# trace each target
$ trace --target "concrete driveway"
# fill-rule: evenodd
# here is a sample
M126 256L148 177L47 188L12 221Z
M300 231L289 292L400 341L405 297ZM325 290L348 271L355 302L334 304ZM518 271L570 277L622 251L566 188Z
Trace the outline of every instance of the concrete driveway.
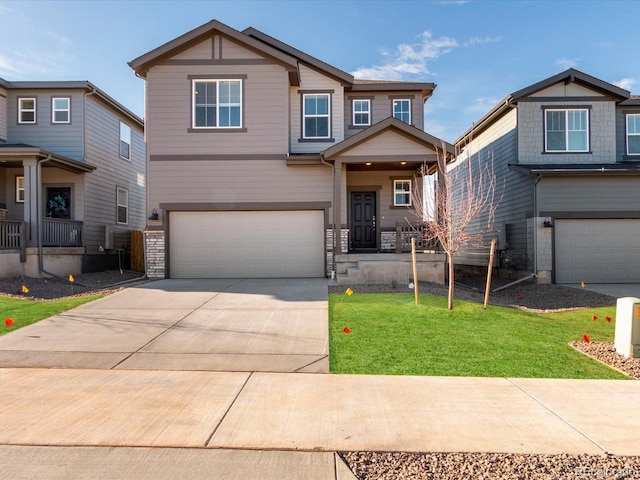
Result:
M328 332L327 283L325 279L199 279L195 280L162 280L127 289L0 337L0 367L92 368L98 369L184 370L328 373Z

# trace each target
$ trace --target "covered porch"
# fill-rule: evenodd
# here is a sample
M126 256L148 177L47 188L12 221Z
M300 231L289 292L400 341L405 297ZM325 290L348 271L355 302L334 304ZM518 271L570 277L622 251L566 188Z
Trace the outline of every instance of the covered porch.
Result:
M95 167L33 146L22 144L2 144L0 148L0 191L0 277L24 276L37 277L54 274L63 276L80 273L82 257L85 253L83 243L84 193L84 174L93 171Z

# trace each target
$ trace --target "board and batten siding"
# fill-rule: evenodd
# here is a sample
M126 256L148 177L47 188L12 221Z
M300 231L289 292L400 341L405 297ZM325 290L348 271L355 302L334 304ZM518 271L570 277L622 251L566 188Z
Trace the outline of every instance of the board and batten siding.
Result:
M494 196L494 203L496 207L493 226L494 233L487 236L486 245L481 248L466 248L461 250L457 257L456 264L483 266L487 266L490 238L499 238L499 230L505 229L508 245L498 245L498 249L507 249L507 254L511 254L520 268L532 268L533 254L528 247L527 221L533 214L534 206L533 177L525 176L508 167L517 162L517 145L516 110L510 110L492 125L462 148L472 156L472 174L476 176L481 165L489 164L492 168L496 181ZM470 231L481 231L486 229L489 214L484 213L473 220L468 227ZM458 161L453 168L462 168L460 174L462 183L468 178L468 167Z
M104 245L106 225L110 225L116 233L114 237L120 241L114 248L123 248L123 242L129 243L129 231L134 230L144 230L146 221L145 196L145 152L144 135L141 128L90 97L87 97L86 112L86 162L98 168L92 172L85 174L85 210L84 241L86 248L86 253L90 255L99 253L98 244ZM117 224L116 191L117 186L128 190L128 224ZM131 127L131 161L120 157L120 120Z
M53 89L49 90L17 89L11 91L8 98L8 121L7 134L10 143L23 143L39 147L82 162L84 158L83 115L83 104L85 92L81 90L71 90L67 89L57 90ZM71 97L71 123L63 124L52 124L52 97ZM18 98L24 97L36 98L36 124L18 124Z
M300 86L289 87L291 142L290 151L294 153L317 153L328 148L344 139L344 89L339 82L323 74L304 65L300 64L299 68L301 80ZM302 141L302 91L334 91L331 95L331 110L330 114L331 124L331 137L334 142L322 141L317 142L311 141ZM288 118L284 115L282 119Z

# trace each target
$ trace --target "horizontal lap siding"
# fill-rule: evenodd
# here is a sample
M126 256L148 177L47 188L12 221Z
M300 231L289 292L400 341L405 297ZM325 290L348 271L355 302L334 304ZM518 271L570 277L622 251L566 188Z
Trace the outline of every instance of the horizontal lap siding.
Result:
M0 142L7 141L7 113L8 115L7 106L7 91L0 87Z
M85 228L84 237L88 255L98 253L98 243L104 244L105 232L105 225L111 225L116 231L143 230L146 222L145 195L145 149L143 132L127 119L122 120L132 128L131 162L119 156L120 118L115 112L105 108L99 103L88 98L87 106L87 162L97 167L95 171L85 174ZM116 225L116 187L126 188L129 194L128 225ZM124 242L129 243L128 235L119 235L120 243L115 247L122 248Z
M599 175L590 177L571 177L543 178L537 187L538 195L538 207L541 212L618 212L626 210L637 213L640 209L640 176L605 176Z
M150 155L203 154L238 153L238 146L242 146L242 154L287 153L287 122L275 119L286 119L288 104L288 76L283 67L276 65L217 65L213 66L199 65L177 66L156 66L147 75L147 140L150 147ZM224 130L189 132L192 120L191 107L191 81L188 75L204 75L214 79L220 75L245 75L243 105L243 122L247 132L224 132Z
M391 131L387 131L370 139L366 142L353 148L341 155L345 157L367 155L373 156L386 155L423 155L427 154L431 157L436 152L427 148L413 140L409 139Z
M424 127L424 122L423 113L424 109L423 105L421 92L394 92L386 91L382 93L378 92L362 92L358 91L357 93L348 93L345 97L344 105L345 127L345 138L355 134L362 130L362 128L355 128L349 129L353 122L352 99L361 98L367 98L372 99L371 104L371 125L379 122L393 115L393 109L392 105L393 101L390 97L399 98L405 97L412 100L412 124L421 131Z

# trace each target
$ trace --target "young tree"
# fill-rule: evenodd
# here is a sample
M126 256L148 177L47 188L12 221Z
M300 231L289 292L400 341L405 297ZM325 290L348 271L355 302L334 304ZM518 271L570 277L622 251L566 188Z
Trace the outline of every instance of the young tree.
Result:
M495 197L496 182L491 158L483 164L478 157L473 158L470 154L457 165L447 165L448 155L443 141L441 150L437 148L437 169L434 195L424 195L421 185L416 185L412 194L413 212L422 226L421 234L426 242L438 242L447 256L448 270L448 310L453 309L455 256L462 247L482 247L487 234L493 230L493 223L496 206ZM420 171L423 182L415 182L424 184L424 178L430 173L425 165ZM474 222L473 228L468 228L475 219L482 220L482 224Z

